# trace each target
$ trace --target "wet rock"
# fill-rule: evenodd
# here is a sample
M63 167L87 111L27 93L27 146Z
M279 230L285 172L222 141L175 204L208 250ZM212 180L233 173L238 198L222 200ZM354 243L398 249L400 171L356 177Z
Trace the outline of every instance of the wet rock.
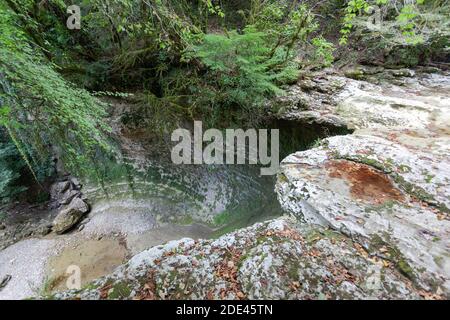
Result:
M61 234L67 231L77 224L82 218L89 210L89 206L85 202L79 198L74 198L70 204L66 207L61 210L53 222L53 231L58 234Z
M450 223L447 212L449 203L450 164L440 157L430 158L428 153L414 153L404 147L383 139L369 136L352 135L325 139L322 147L294 154L284 160L276 188L280 202L284 209L308 223L328 226L356 239L367 248L378 249L383 246L392 250L391 257L406 274L429 290L437 283L449 289L450 281L449 265L450 261L447 254L450 232ZM424 174L435 175L435 180L426 180Z

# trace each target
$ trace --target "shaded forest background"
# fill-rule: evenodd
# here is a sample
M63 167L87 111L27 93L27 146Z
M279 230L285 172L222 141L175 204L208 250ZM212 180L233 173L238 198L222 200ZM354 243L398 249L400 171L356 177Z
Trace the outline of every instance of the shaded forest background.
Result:
M110 139L110 129L105 120L109 108L104 97L122 97L128 99L137 107L123 119L131 126L162 135L179 126L185 120L203 120L207 125L222 128L233 126L258 126L273 107L266 102L283 92L284 87L294 83L306 73L333 65L337 68L353 63L372 64L391 68L429 65L448 68L449 56L450 4L445 0L325 0L321 1L277 0L102 0L80 1L46 0L0 0L0 198L3 203L15 199L28 189L37 188L55 176L54 157L56 153L67 170L78 175L95 174L95 161L101 153L113 156L115 151ZM80 5L82 15L81 30L69 30L66 25L68 5ZM48 193L37 191L29 201L44 201Z

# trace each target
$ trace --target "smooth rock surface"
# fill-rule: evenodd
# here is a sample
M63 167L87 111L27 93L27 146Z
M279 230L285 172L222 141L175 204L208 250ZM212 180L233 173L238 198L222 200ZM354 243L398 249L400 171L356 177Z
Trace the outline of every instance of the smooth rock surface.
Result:
M74 198L67 207L62 209L53 222L53 231L57 233L57 234L61 234L65 232L70 229L79 222L84 215L89 211L89 207L84 201L79 198Z
M390 258L410 277L423 285L427 289L436 290L440 284L448 289L450 269L450 260L448 256L450 244L450 223L446 209L440 210L439 207L447 208L449 189L441 186L448 185L450 177L449 165L438 158L429 159L391 142L377 137L358 135L327 138L322 147L291 155L282 162L282 172L279 176L277 186L280 202L287 211L309 223L328 226L358 240L365 248L377 250L383 247L392 252ZM428 181L424 175L436 177Z
M336 116L349 128L357 129L353 135L337 136L323 140L317 148L293 154L283 160L276 188L280 202L285 210L309 224L327 226L351 237L374 255L388 257L403 274L429 292L450 292L450 135L450 76L446 74L424 74L411 78L415 74L403 72L392 74L394 78L407 77L400 80L375 83L359 80L345 79L346 85L335 97L333 103L322 109L322 118L329 113ZM290 117L302 117L302 113L292 109ZM327 82L337 77L332 74ZM321 108L311 104L310 108Z

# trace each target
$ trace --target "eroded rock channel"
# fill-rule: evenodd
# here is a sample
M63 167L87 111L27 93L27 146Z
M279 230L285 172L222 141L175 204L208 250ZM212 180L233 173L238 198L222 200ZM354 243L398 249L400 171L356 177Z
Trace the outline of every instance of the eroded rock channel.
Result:
M162 155L154 156L153 145L145 134L131 133L122 127L121 117L129 106L124 101L114 101L111 123L122 151L121 162L102 160L103 186L83 180L83 196L91 205L91 212L68 233L62 235L30 236L0 251L0 279L11 274L8 284L0 291L0 298L25 298L31 296L59 298L108 299L246 299L284 299L447 298L450 286L449 200L450 162L448 123L450 119L450 75L443 73L400 73L387 70L376 71L367 69L357 73L367 78L351 79L342 72L330 70L309 76L290 88L287 95L276 102L282 107L269 127L280 128L284 157L278 177L259 177L259 168L247 166L174 166ZM76 264L83 270L82 290L64 291L67 266ZM40 226L53 217L53 213L39 221ZM25 263L29 268L18 268Z
M102 184L98 184L95 179L85 179L63 178L52 186L52 200L46 205L35 209L40 216L34 220L11 221L4 231L2 244L6 247L0 253L0 278L10 274L7 286L0 292L0 297L17 299L52 294L67 289L66 283L70 266L78 266L81 271L81 284L85 286L95 279L111 273L117 267L138 253L169 241L183 238L210 239L253 224L282 216L283 212L274 192L275 176L260 176L260 167L247 165L191 166L179 166L171 164L170 149L163 143L155 143L153 136L131 130L124 125L123 118L133 106L125 100L112 100L110 118L114 136L120 151L119 159L101 158L98 174L102 176ZM298 149L306 149L320 138L329 135L329 129L321 125L302 127L297 123L274 119L269 121L268 127L280 129L283 157ZM23 264L33 265L33 271L28 268L17 268ZM21 229L22 223L26 223L26 229Z

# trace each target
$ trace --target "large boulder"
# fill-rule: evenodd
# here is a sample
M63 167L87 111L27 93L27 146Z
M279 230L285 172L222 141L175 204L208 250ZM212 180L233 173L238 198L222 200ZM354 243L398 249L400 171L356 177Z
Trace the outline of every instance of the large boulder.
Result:
M450 73L427 73L417 71L415 77L409 77L413 72L408 70L381 70L367 67L359 69L365 80L351 79L334 70L326 70L300 80L298 84L288 88L285 95L277 99L274 103L280 109L276 117L286 120L293 120L305 123L322 124L331 127L344 127L349 129L380 128L391 127L421 129L427 130L434 125L448 131L448 124L450 117L448 110L450 95Z
M322 117L328 113L338 116L348 127L356 130L353 134L328 138L322 141L319 147L290 155L282 163L276 189L281 206L294 216L309 224L326 226L350 237L363 246L372 255L388 259L399 271L431 294L450 293L450 133L448 126L450 119L450 74L423 74L416 77L402 79L402 87L391 83L376 84L357 80L346 80L346 87L336 95L333 106L324 107ZM293 110L292 114L301 117L303 113Z
M53 231L58 234L61 234L69 230L77 224L89 210L89 206L80 198L76 197L70 203L67 207L61 209L61 210L54 220L53 223Z
M67 190L64 194L63 193L58 201L59 205L66 205L70 203L75 197L79 197L81 196L81 192L78 190Z
M400 271L427 290L450 292L450 259L448 255L450 244L449 198L450 194L450 163L442 156L416 151L412 152L403 146L378 137L359 135L350 135L326 139L319 148L293 154L283 161L276 189L280 202L284 209L307 223L330 227L356 240L374 255L385 256L395 264Z
M388 261L381 258L372 257L360 246L344 235L321 228L298 223L293 219L285 217L252 226L223 236L214 240L202 240L196 241L186 238L149 249L135 256L127 263L119 268L111 275L98 279L81 290L59 293L50 298L65 299L370 299L418 299L428 297L426 292L421 291L412 281L403 275Z
M57 182L52 185L50 189L50 193L51 199L52 201L56 201L61 198L64 193L70 189L70 182L68 181L60 181L62 182Z
M74 177L69 177L68 180L57 182L52 185L50 189L51 200L54 207L58 207L62 205L66 205L70 203L75 197L81 197L81 188L82 186L78 179Z

